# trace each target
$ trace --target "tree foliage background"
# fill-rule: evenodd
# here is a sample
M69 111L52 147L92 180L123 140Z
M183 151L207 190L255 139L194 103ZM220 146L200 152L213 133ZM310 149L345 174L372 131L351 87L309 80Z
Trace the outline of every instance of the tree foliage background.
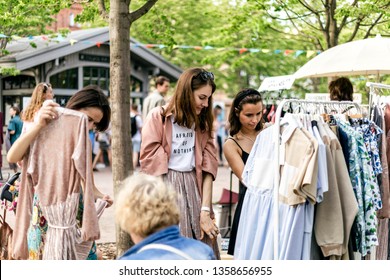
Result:
M305 53L299 56L291 55L284 55L284 50L312 50L323 51L336 45L355 40L373 37L377 34L390 37L390 0L328 0L318 1L284 0L277 1L261 0L217 0L213 1L203 0L189 0L178 3L172 0L157 1L155 8L132 26L131 35L141 42L163 44L170 47L155 50L172 62L183 68L194 66L203 66L216 73L218 88L231 96L241 88L250 86L258 87L264 77L286 75L292 74L312 57L306 57ZM291 93L320 92L327 92L327 78L296 81ZM270 53L256 52L245 52L241 54L236 50L219 50L219 48L246 48L269 49ZM216 49L205 50L183 49L175 48L175 45L203 46L212 46ZM353 77L357 85L363 89L365 81L368 77ZM273 50L282 50L276 55ZM389 77L382 77L385 82Z
M51 16L58 13L62 9L70 7L73 1L65 0L0 0L0 34L8 36L4 38L0 38L0 49L3 51L6 47L7 43L12 39L11 36L16 35L24 37L50 33L47 28L55 19Z
M323 51L329 48L349 41L372 37L379 33L383 36L390 36L390 0L329 0L315 1L293 0L189 0L183 1L159 0L152 9L131 26L131 36L142 43L163 44L168 47L161 49L152 49L183 69L194 66L202 66L216 73L218 89L232 95L241 88L249 86L258 87L264 77L286 75L292 74L313 56L307 58L305 53L299 56L282 54L284 50L314 50ZM110 0L0 0L0 34L16 34L20 36L35 35L45 33L45 28L52 20L51 15L76 2L84 5L84 12L77 17L76 21L87 23L91 27L108 25L107 17L110 6ZM297 80L291 93L318 92L326 92L327 79ZM236 50L225 50L231 48L246 48L269 49L270 53L256 52L245 52L241 54ZM201 50L176 48L177 45L200 46L213 46L215 49ZM132 0L130 9L135 10L144 4L147 0ZM355 83L364 85L364 80L371 77L353 77ZM0 50L10 40L2 38L0 42ZM381 81L390 82L388 77L384 76ZM282 50L278 55L273 50Z

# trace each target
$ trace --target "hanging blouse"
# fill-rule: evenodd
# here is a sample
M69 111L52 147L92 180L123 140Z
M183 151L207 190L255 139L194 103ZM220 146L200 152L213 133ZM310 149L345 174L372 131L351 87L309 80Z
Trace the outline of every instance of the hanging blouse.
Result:
M352 186L340 143L333 131L325 124L319 121L318 126L320 134L326 146L327 154L327 162L329 186L329 191L324 194L324 200L316 206L316 216L314 228L317 244L321 247L323 255L332 259L350 259L347 248L350 237L351 228L355 219L358 209L358 205L353 191Z
M280 218L279 231L280 250L279 255L280 259L308 259L310 255L310 247L311 233L313 226L314 203L316 199L318 164L317 160L318 150L318 143L303 129L299 129L293 122L284 127L281 138L283 160L279 161L282 167L279 190L279 214ZM257 138L244 169L243 174L243 181L248 189L244 200L238 232L234 256L235 259L273 259L273 215L274 159L275 152L273 136L277 127L273 126L262 131Z
M77 111L59 108L59 117L41 130L37 137L30 145L29 150L23 158L24 165L18 202L13 240L13 256L18 259L28 259L26 235L31 218L32 201L34 192L38 195L42 211L48 223L48 228L45 245L43 259L57 260L70 259L78 259L76 243L81 242L77 237L76 217L82 180L84 184L83 196L84 200L84 208L81 235L83 241L97 240L100 236L98 221L94 201L91 152L91 145L88 133L88 120L86 115Z
M377 234L377 221L376 212L381 205L380 196L378 198L379 188L375 176L372 170L371 163L366 146L364 142L362 134L358 131L354 130L347 122L338 121L339 128L344 130L348 136L348 143L350 147L349 161L350 175L351 180L359 206L359 209L356 221L357 230L354 239L358 251L364 256L370 252L370 247L378 245Z
M364 142L366 146L369 156L371 160L371 165L373 169L374 175L377 176L383 172L380 157L379 149L378 144L382 135L383 131L374 123L365 118L363 120L359 119L351 119L350 121L354 129L361 132L363 136Z
M367 169L367 172L370 173L372 194L374 201L374 206L376 211L382 208L382 203L378 181L377 176L383 172L379 151L378 144L381 134L383 133L381 129L372 122L367 119L363 119L363 123L359 126L355 121L352 126L363 135L363 140L366 147L367 154L364 154L371 166L363 166L364 169Z

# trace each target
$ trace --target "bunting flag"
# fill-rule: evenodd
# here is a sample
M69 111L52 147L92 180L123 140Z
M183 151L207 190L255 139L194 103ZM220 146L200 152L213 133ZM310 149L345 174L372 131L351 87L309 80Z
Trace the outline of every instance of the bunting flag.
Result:
M173 50L184 49L190 49L198 51L205 50L203 51L208 51L212 50L220 52L225 51L236 51L238 54L243 55L247 53L258 53L291 56L296 58L304 54L308 58L314 55L317 55L321 53L321 51L315 50L295 50L287 49L283 50L279 49L272 50L268 49L254 48L248 48L244 47L240 48L232 47L216 47L208 45L204 46L196 45L197 46L183 45L173 45L172 48ZM67 40L70 44L72 46L77 43L96 45L99 49L103 45L109 45L109 42L95 42L87 40L78 41L78 40L70 38L64 38L61 34L53 35L55 37L47 36L48 35L35 36L35 37L31 35L24 38L16 35L8 36L4 34L0 34L0 38L11 38L11 40L16 41L27 39L33 41L42 40L48 42L63 42ZM163 49L169 47L169 46L162 44L155 44L131 43L130 45L135 48L140 47L144 47L150 49L156 48L157 49Z
M239 51L240 54L244 54L243 53L248 51L248 49L246 48L241 48Z
M316 52L314 51L309 50L311 51L307 51L307 55L305 56L309 57L311 56Z

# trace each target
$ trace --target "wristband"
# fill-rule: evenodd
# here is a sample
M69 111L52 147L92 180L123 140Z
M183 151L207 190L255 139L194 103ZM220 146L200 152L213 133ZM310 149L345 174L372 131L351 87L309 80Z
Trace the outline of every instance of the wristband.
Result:
M201 212L202 211L210 212L210 207L204 206L202 206L201 208Z

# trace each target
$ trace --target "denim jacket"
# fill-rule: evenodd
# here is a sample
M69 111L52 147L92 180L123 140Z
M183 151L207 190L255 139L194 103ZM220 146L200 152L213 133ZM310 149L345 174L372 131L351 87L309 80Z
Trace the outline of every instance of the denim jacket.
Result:
M154 259L165 260L182 260L182 257L172 252L161 249L150 249L140 252L138 252L141 248L149 244L161 244L170 246L180 250L195 260L215 260L215 257L211 247L199 241L181 236L178 225L170 226L152 234L125 252L124 255L119 258L121 260L150 260Z

